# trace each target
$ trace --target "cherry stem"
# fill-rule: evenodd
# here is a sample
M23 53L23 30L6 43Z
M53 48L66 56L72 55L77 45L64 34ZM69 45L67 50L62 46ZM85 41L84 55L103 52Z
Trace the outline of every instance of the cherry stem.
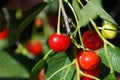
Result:
M83 48L74 38L71 38L73 43L74 43L74 44L78 49Z
M91 28L90 24L88 24L88 27L91 34L93 34L93 32Z
M70 8L75 18L77 24L79 24L77 16L72 6L69 2L64 0L68 5Z
M91 75L87 74L86 74L82 72L81 75L91 78L95 80L100 80L100 79Z
M51 48L46 54L43 59L47 59L48 57L53 51Z
M70 23L71 22L72 27L76 28L77 27L73 21L71 19ZM73 31L72 35L74 33L74 37L76 37L76 31L75 34Z
M57 34L60 34L60 22L61 12L62 2L63 1L59 0L59 6L58 17L57 30Z
M100 79L91 75L83 73L80 69L79 66L77 59L75 59L76 64L76 68L78 72L77 73L77 77L79 77L81 73L82 76L85 76L96 80L100 80ZM81 80L79 78L76 80Z
M84 51L86 50L84 45L83 42L81 32L79 29L78 32L81 44Z
M97 28L101 30L104 29L102 30L107 30L116 32L120 33L120 31L112 29L99 27Z
M90 24L88 24L88 28L89 28L91 35L93 32L91 28ZM79 0L78 1L78 2L81 6L83 9L84 7L83 3Z
M107 48L107 44L105 42L104 45L105 55L109 65L110 69L110 73L114 73L114 71L110 60L109 55Z
M111 62L109 58L108 50L107 49L107 44L114 48L115 46L108 41L102 36L97 27L94 21L92 19L90 20L93 25L93 26L98 34L100 36L104 43L105 55L109 65L110 69L110 73L114 73L113 68L111 64Z
M81 43L82 45L82 46L78 44L76 40L72 37L72 36L71 34L71 38L73 42L77 48L81 48L85 50L83 43ZM81 38L82 40L81 34L82 33L78 31L80 38L80 42L83 42L82 41ZM75 28L76 28L76 27L73 21L71 21L72 26Z
M52 80L50 79L56 75L56 74L69 67L73 65L74 63L75 65L75 60L73 60L73 62L61 68L55 72L47 79L45 80Z
M79 75L80 71L79 64L78 65L78 61L79 60L75 59L76 66L76 70L77 80L80 80L80 73Z
M35 37L34 36L37 32L37 28L35 24L34 24L32 28L31 39Z
M74 15L77 25L78 27L79 25L79 24L77 16L72 6L69 2L66 2L72 11ZM83 44L82 38L80 30L78 30L80 41L82 45L83 49L84 51L85 49L85 48Z
M83 9L84 6L82 2L80 1L82 0L78 0L78 2L82 7Z
M103 41L105 43L109 45L114 48L115 46L111 43L105 39L99 31L97 26L93 20L91 18L90 21L92 24L94 28L100 37Z
M7 8L2 8L2 10L8 23L7 26L9 26L9 22L10 16L9 12Z

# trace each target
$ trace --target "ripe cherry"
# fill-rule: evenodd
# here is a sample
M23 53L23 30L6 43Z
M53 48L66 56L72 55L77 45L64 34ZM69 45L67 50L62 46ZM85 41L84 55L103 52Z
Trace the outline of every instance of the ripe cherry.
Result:
M97 68L89 70L84 70L83 72L86 74L88 74L95 77L99 77L100 75L100 70L98 66ZM83 77L82 75L81 80L94 80L94 79L84 76Z
M103 42L95 30L91 30L93 31L87 31L83 34L82 38L84 46L89 49L94 50L101 48L103 44Z
M45 80L44 69L45 68L43 68L38 75L38 80Z
M60 34L54 33L49 37L48 42L48 44L50 48L57 52L61 52L64 51L69 47L70 43L70 38L65 34Z
M116 80L120 80L120 76L119 74L116 78Z
M43 25L41 24L43 24L41 19L40 18L36 18L34 22L35 26L39 28Z
M81 53L78 53L82 55L78 57L78 62L80 65L80 67L84 68L82 69L87 69L88 70L96 68L99 64L100 60L99 57L96 52L90 50L86 51L82 51Z
M38 40L39 41L35 40L30 41L32 40L28 41L27 46L27 50L32 54L35 56L37 56L41 54L42 50L42 45L40 41Z
M80 69L83 70L83 68L81 66L79 62L81 57L81 56L84 52L82 49L81 51L77 53L77 58Z
M1 33L0 31L0 40L2 40L6 38L7 38L7 37L9 33L9 29L8 28L4 29Z

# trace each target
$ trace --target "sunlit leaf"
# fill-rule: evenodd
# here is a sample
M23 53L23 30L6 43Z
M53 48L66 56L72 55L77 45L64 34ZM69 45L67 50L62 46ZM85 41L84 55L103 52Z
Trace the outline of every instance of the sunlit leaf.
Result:
M119 65L120 61L120 49L117 47L113 48L109 46L107 48L109 54L109 58L113 68L115 71L120 72L120 63ZM105 55L105 51L103 47L101 50L100 48L99 55L102 61L105 65L109 67L108 62Z
M116 80L116 79L114 74L109 74L108 76L103 79L105 80Z
M48 67L47 67L45 75L46 75L46 78L50 77L51 75L61 68L65 66L71 62L67 56L64 52L60 52L62 53L58 53L51 58L48 62ZM68 69L68 68L65 69L58 73L54 76L50 79L52 80L56 80L60 79L65 78L65 80L72 80L72 79L74 76L75 72L75 68L72 66L69 71L67 75L68 76L65 76L66 72Z
M116 22L115 21L104 9L105 8L103 8L97 4L96 5L97 1L98 0L93 0L88 3L93 7L93 8L98 15L104 20L109 22L117 26L118 26ZM119 28L120 27L118 27L118 28Z
M87 3L83 8L82 10L81 8L81 12L83 21L82 22L84 23L81 23L81 26L88 24L88 22L91 20L89 19L93 19L97 18L98 14L97 15L97 11L95 11L94 6L96 7L100 7L101 5L101 0L89 0L91 1ZM94 5L93 7L91 4L91 3Z
M79 24L83 23L82 20L83 22L83 17L80 11L81 9L79 5L77 0L73 0L72 3L72 5L74 9L77 16L77 17Z

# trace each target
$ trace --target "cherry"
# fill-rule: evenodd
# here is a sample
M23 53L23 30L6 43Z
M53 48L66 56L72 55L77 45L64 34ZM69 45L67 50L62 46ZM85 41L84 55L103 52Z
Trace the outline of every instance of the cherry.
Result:
M84 70L83 72L86 74L88 74L95 77L99 77L100 75L100 70L98 66L97 68L89 70ZM84 76L83 77L82 75L81 80L94 80L94 79Z
M45 68L43 68L38 75L38 80L45 80L44 69Z
M101 48L103 44L103 42L95 30L91 30L93 31L87 31L83 34L82 38L84 46L89 49L94 50Z
M7 37L9 33L9 29L7 28L6 28L1 32L0 33L0 40L2 40L6 38L7 38Z
M82 66L80 65L79 61L81 57L81 55L85 52L82 50L77 53L77 58L80 69L83 70Z
M108 39L113 39L117 36L117 32L115 31L111 31L113 30L117 30L117 29L114 25L110 24L105 24L101 27L103 28L101 31L104 37ZM104 30L106 29L113 29L111 30Z
M119 74L116 78L116 80L120 80L120 76Z
M41 19L40 18L36 18L34 22L35 26L39 28L43 25L41 24L43 24Z
M80 51L82 52L77 54L79 55L80 54L82 55L78 56L78 62L80 65L80 67L84 68L82 69L87 69L88 70L96 68L99 64L100 59L99 58L96 52L89 50L85 51Z
M70 43L70 38L65 34L60 34L54 33L49 37L48 42L48 44L50 48L57 52L61 52L64 51L69 47Z
M29 42L28 40L27 46L27 50L32 54L36 56L40 55L42 51L42 45L40 41L38 40L30 40Z

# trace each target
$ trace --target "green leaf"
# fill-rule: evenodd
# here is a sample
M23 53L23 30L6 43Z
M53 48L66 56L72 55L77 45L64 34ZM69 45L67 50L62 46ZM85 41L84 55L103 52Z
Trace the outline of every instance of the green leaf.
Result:
M76 30L77 30L82 26L84 26L90 22L90 19L94 19L97 18L98 14L96 10L95 11L94 7L97 7L101 6L101 0L91 0L81 9L80 9L78 4L76 0L73 0L73 6L77 15L79 18L79 24L81 25L78 26ZM95 4L96 4L95 6L91 6ZM97 5L98 6L96 6L96 5Z
M2 50L9 46L9 42L8 39L4 39L6 40L0 40L0 50Z
M52 58L50 58L48 62L48 66L45 73L46 78L50 77L50 76L58 70L70 63L71 63L71 62L67 56L64 52L59 53L55 54ZM66 77L65 74L67 73L65 72L69 69L67 68L58 73L54 76L50 79L52 80L56 80L61 79L64 77L65 77L65 80L72 80L72 79L74 76L75 70L74 66L71 66L71 67Z
M74 77L76 73L75 72L75 68L76 67L72 66L68 68L67 68L62 71L61 72L60 79L63 80L73 80ZM65 62L64 66L70 64L72 62L67 58ZM66 76L66 74L67 74L67 75Z
M116 79L114 74L109 74L108 76L103 79L105 80L116 80Z
M101 4L101 0L90 0L81 10L79 9L78 11L78 9L74 9L77 10L77 15L78 14L81 13L79 17L82 19L81 24L80 22L81 26L87 25L85 24L89 24L87 23L91 20L89 19L94 19L98 16L99 16L104 20L108 21L115 25L117 25L117 24L109 14L102 8ZM75 2L74 0L73 2ZM76 7L76 6L75 5L75 7ZM80 10L80 13L79 11ZM81 16L82 16L82 17L81 18ZM80 27L80 26L79 25L79 27Z
M81 10L79 5L77 1L78 0L73 0L72 3L72 5L74 9L76 14L79 21L78 20L79 24L83 23L82 20L83 22L83 18L81 17L83 17L80 11Z
M109 46L107 46L107 48L109 55L110 60L113 67L114 71L118 71L116 72L120 73L120 63L119 65L120 61L120 49L117 47L113 48ZM103 63L108 67L109 67L105 54L105 52L104 48L101 48L99 52L99 55Z
M83 23L81 23L81 26L84 26L85 25L88 24L89 21L90 21L90 19L95 19L98 16L97 11L95 11L94 6L96 7L101 6L101 0L91 0L83 7L83 9L81 9L81 11L80 11L83 17L82 18L83 18L83 21L82 21ZM94 5L93 7L92 5ZM92 5L91 4L92 3ZM96 5L98 5L96 6Z
M9 55L8 54L7 52L0 51L0 77L3 78L28 78L29 76L29 74L27 70L19 63Z
M34 19L45 7L46 5L46 3L41 3L39 4L34 7L29 11L28 10L29 15L23 20L16 31L12 34L11 35L9 38L10 43L8 44L10 45L14 44L24 30Z
M93 0L88 3L93 7L93 8L96 13L104 20L109 22L115 25L117 25L117 24L114 20L102 7L95 3L97 3L97 0Z
M47 63L46 59L42 58L44 59L40 59L37 63L33 68L30 75L29 80L37 80L38 75L41 69L43 69L43 68Z

